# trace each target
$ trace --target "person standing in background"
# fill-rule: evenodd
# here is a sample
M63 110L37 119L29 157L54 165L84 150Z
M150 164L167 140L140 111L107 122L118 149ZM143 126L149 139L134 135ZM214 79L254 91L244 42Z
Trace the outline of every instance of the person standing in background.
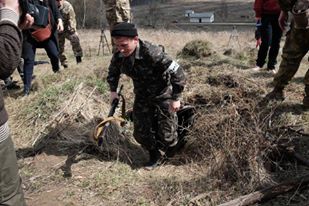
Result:
M81 46L79 37L77 32L76 25L76 17L75 12L73 7L68 1L62 0L55 0L57 1L57 5L60 11L61 17L62 15L64 29L63 32L59 32L58 36L59 40L59 55L61 64L64 68L68 68L68 64L67 59L64 53L65 41L65 39L68 39L71 43L75 58L77 63L81 63L82 61L83 52Z
M256 19L256 24L257 28L256 33L257 47L259 46L258 54L256 62L256 67L253 68L254 71L258 71L262 69L266 61L267 55L268 57L267 66L267 70L275 74L276 73L275 66L277 62L277 57L279 52L280 46L280 42L282 35L282 31L279 25L278 21L281 10L277 0L255 0L254 7Z
M41 6L48 8L49 12L49 17L50 21L49 22L51 29L51 34L45 41L40 41L34 38L32 34L36 31L34 28L26 29L23 30L23 36L22 57L24 60L24 65L23 69L24 73L24 96L29 95L31 88L31 84L33 77L33 72L35 60L36 48L44 48L51 62L53 72L56 73L60 70L59 57L58 39L58 35L57 31L63 31L63 24L61 16L57 6L55 0L29 0L29 2L36 3Z

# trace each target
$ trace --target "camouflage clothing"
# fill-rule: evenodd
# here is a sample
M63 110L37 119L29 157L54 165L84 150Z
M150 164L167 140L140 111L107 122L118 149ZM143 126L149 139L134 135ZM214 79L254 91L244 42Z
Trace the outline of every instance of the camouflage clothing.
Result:
M308 51L309 47L309 29L301 30L303 29L296 29L292 26L290 31L287 34L285 44L283 48L282 59L279 70L274 79L275 87L279 87L284 88L296 73L299 67L301 61ZM307 71L304 82L305 82L306 87L309 87L309 72ZM309 92L305 94L309 97Z
M130 7L130 1L128 0L103 0L103 1L105 5L106 14L106 18L110 27L111 27L120 22L130 22L131 18Z
M107 20L111 31L114 25L121 22L131 22L132 16L131 18L130 5L130 1L128 0L103 0L105 5L106 18ZM111 37L111 41L113 49L113 54L116 50L115 46L114 44Z
M135 99L133 110L134 130L134 137L142 146L149 150L157 148L165 148L169 146L172 146L177 143L177 120L176 113L169 111L169 103L173 100L178 100L180 97L185 85L185 78L183 70L179 65L163 52L161 47L139 40L139 44L133 54L129 57L125 57L119 52L114 54L110 65L107 80L110 86L110 91L116 91L121 72L132 78L134 87Z
M300 65L301 60L305 56L308 51L309 47L309 29L304 28L300 29L295 26L295 22L292 22L290 31L288 31L284 47L283 46L282 60L278 72L274 78L275 89L283 89L293 77L297 71ZM292 0L279 0L280 5L283 11L290 11L293 9L294 5ZM309 98L309 72L308 70L304 78L305 88L305 95L306 95L304 100ZM309 100L308 105L309 107ZM306 1L308 0L303 0ZM306 105L307 107L307 102Z
M75 57L81 57L83 56L83 52L81 47L80 42L78 35L76 31L76 22L75 13L73 7L68 1L64 1L62 6L59 9L62 16L64 28L63 32L59 33L59 40L60 60L62 65L68 64L67 63L67 59L64 53L65 39L68 39L71 43L73 52Z

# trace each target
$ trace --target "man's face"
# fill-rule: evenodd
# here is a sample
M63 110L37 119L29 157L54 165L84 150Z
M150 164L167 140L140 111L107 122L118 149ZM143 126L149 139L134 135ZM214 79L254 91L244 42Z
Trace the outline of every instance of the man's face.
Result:
M63 4L64 0L56 0L58 8L59 6L60 8Z
M120 52L126 57L130 56L135 50L137 46L138 42L138 38L137 36L133 38L127 37L119 37L113 38L113 40L118 51Z

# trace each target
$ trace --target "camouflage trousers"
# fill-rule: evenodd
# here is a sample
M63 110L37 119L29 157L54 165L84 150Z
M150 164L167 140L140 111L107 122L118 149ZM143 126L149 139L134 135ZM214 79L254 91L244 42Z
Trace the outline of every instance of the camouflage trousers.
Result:
M111 27L120 22L129 22L131 19L130 5L130 1L128 0L103 0L105 5L106 17L107 20L110 27Z
M65 41L65 39L68 39L70 42L71 43L73 52L75 57L79 56L81 57L83 56L83 52L81 47L80 40L76 32L65 31L61 33L60 32L58 36L59 42L59 55L60 61L62 65L67 64L67 59L64 53Z
M21 179L18 173L18 169L16 155L12 140L10 136L7 139L0 143L0 205L13 206L26 206L21 185Z
M134 103L133 110L134 133L133 134L137 142L141 144L144 148L148 150L161 149L166 150L169 146L173 146L178 142L177 131L177 116L175 112L169 112L169 105L171 100L167 100L160 102L155 103L145 99L141 98L136 98Z
M309 29L295 29L291 24L291 30L288 32L282 54L282 60L279 69L278 73L274 76L274 84L275 88L284 88L293 77L296 73L300 65L301 61L308 51L309 47ZM304 78L305 90L306 96L309 96L309 71L308 69Z
M132 18L130 8L130 1L128 0L103 0L105 5L106 18L107 20L111 31L114 25L121 22L131 22ZM113 54L116 50L116 48L111 37L111 41L113 49Z

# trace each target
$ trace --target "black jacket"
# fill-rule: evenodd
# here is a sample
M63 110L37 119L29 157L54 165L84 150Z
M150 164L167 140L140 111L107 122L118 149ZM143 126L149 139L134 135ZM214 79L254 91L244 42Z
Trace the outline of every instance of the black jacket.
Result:
M51 16L52 34L52 36L50 37L56 44L58 47L57 32L57 22L59 18L62 18L59 10L56 4L56 0L43 0L43 2L39 0L29 0L29 2L36 4L40 4L49 7L52 15ZM31 31L34 31L31 29L23 30L24 40L30 41L35 41L31 36Z

